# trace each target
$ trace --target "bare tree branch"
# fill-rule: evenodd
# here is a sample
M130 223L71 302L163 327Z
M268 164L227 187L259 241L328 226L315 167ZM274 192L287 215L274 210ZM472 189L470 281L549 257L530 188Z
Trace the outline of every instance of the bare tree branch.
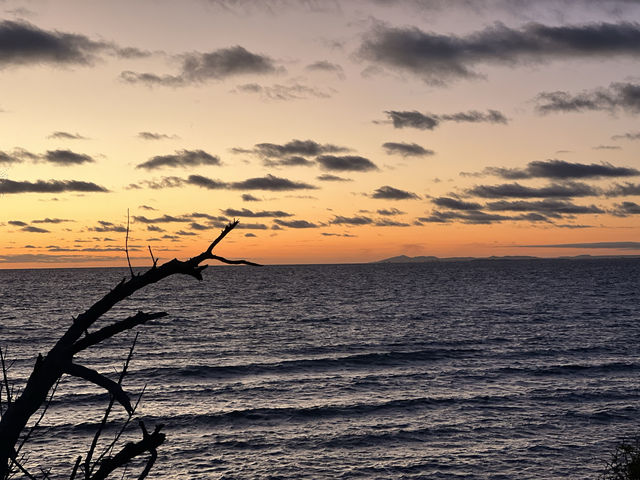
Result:
M133 408L129 398L120 385L94 370L74 363L70 363L63 368L64 373L82 378L99 386L105 389L116 398L117 401L125 408L128 413L132 412Z
M104 480L115 470L125 465L134 458L146 452L153 453L165 440L165 434L159 432L163 425L155 426L155 430L149 435L143 427L143 439L134 443L132 442L125 445L117 454L110 458L104 460L98 470L89 480ZM144 424L140 422L142 427Z
M151 248L149 244L148 246L149 252L153 263L152 268L155 268L159 259L154 258L154 256Z
M80 464L82 459L82 456L78 456L77 458L71 474L70 476L70 480L75 480L76 475Z
M106 339L124 331L129 330L148 321L167 316L167 312L160 312L149 314L140 311L135 315L105 327L82 338L73 344L72 349L73 355L91 346L99 343Z
M223 263L229 264L232 265L239 265L241 264L251 266L260 266L262 265L256 263L245 260L230 260L220 256L215 255L211 255L211 259L219 261Z
M69 373L86 379L108 390L130 412L132 408L129 400L120 385L92 370L72 363L73 356L80 351L118 333L142 324L151 319L162 317L165 313L146 314L140 313L90 334L88 329L107 312L117 304L141 289L175 274L188 275L202 281L202 271L208 266L200 264L207 259L232 264L258 265L246 260L231 260L212 254L213 250L239 222L235 220L225 227L204 252L185 261L174 259L164 263L158 267L154 266L142 274L134 275L130 265L131 279L123 280L87 310L76 317L62 336L47 354L39 357L23 391L14 399L9 387L5 369L4 384L11 401L0 420L0 479L7 478L9 471L9 460L15 457L15 446L22 431L31 417L47 399L48 393L63 373ZM129 451L149 451L149 444L159 445L164 439L164 435L156 431L125 452L126 448L117 455L126 456ZM3 366L5 356L0 356ZM128 251L128 229L126 245Z

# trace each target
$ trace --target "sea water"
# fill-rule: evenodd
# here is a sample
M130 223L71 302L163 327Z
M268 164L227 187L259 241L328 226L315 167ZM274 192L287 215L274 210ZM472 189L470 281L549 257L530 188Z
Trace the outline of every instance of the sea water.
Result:
M511 479L596 478L617 442L640 432L640 259L555 260L487 260L433 263L243 267L212 267L204 271L204 282L178 275L140 291L111 311L92 330L138 312L166 311L169 315L136 329L140 335L123 385L135 401L146 384L136 415L151 429L161 423L168 439L159 449L152 479L325 479L348 478L386 479L419 478ZM0 345L15 362L8 373L18 391L32 368L38 352L45 354L74 318L128 274L127 269L52 269L48 270L0 270ZM29 469L52 468L52 478L68 478L76 457L85 453L110 398L97 387L77 378L64 377L43 420L24 449ZM130 331L82 353L75 361L116 379L135 336ZM126 414L117 404L102 436L107 442L115 435ZM124 440L140 440L141 432L132 421Z

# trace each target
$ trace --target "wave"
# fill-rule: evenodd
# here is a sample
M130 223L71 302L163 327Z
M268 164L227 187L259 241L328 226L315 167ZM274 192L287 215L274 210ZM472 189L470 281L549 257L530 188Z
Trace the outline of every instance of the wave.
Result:
M338 368L364 369L373 370L377 367L391 367L417 363L455 358L473 357L481 353L481 349L467 348L463 349L436 348L428 350L379 352L350 355L336 357L325 357L312 359L285 360L280 362L266 363L254 363L234 365L216 366L201 365L197 366L148 368L138 370L137 374L153 376L171 376L209 378L237 376L275 374L316 371L336 370Z

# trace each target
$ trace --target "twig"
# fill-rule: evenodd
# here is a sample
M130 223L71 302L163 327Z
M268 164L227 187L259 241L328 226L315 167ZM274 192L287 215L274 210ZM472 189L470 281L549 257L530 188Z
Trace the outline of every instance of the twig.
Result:
M112 394L108 405L106 409L100 424L94 436L89 449L86 455L84 465L85 475L85 479L89 479L95 465L91 465L91 460L99 439L106 424L113 407L116 397ZM138 333L136 333L128 354L123 366L123 368L117 383L120 386L124 378L133 354L138 337ZM130 415L133 414L131 410Z
M15 459L13 459L13 462L24 475L31 480L37 480L36 477L35 477L29 472Z
M70 477L70 480L74 480L76 476L78 469L82 459L82 456L78 456L76 460L75 464Z
M103 461L99 469L91 478L91 480L104 480L115 470L129 463L129 461L145 452L151 452L164 442L166 438L164 434L160 432L162 425L158 425L151 434L146 433L146 429L143 429L143 439L137 442L128 443L115 455Z
M127 209L127 225L125 243L125 250L129 268L130 269L130 273L132 278L134 277L134 273L131 265L129 253L128 248L129 228L130 224L130 220L129 209Z
M151 256L151 258L153 262L153 264L152 268L156 268L159 257L158 259L154 258L150 245L148 245L149 252Z
M5 357L7 350L5 347L5 355L0 348L0 359L3 377L3 381L5 388L7 399L7 410L11 405L12 401L12 397L9 385L8 378L7 368L5 360Z
M23 439L21 443L18 447L16 451L17 456L24 445L38 426L44 417L51 403L55 393L59 385L61 379L60 377L52 389L51 393L48 400L45 404L40 416Z
M131 421L138 407L140 402L143 395L146 390L147 385L145 385L140 393L136 402L133 407L133 411L127 418L124 422L120 429L116 434L111 442L96 459L94 463L96 464L100 463L103 458L110 454L115 447L116 444L121 437Z
M149 473L157 458L157 452L156 448L149 448L150 456L145 467L139 476L137 480L144 480ZM140 420L139 424L143 432L143 438L148 438L149 436L148 432L143 422Z

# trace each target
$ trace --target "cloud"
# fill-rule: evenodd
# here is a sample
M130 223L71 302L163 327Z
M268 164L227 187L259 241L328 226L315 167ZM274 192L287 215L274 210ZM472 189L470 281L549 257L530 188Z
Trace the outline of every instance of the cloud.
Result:
M411 73L431 85L444 85L455 80L482 78L482 74L475 69L478 64L512 66L545 62L553 60L580 58L600 59L621 56L636 57L640 55L640 24L620 21L620 23L595 23L583 25L548 26L537 23L529 23L518 29L511 28L499 23L464 36L448 35L426 32L414 27L391 27L380 25L373 28L364 38L357 53L359 57L378 65Z
M400 211L399 209L395 208L391 208L389 209L378 209L377 212L379 215L388 216L393 216L405 214L407 212Z
M623 134L615 135L611 137L614 140L640 140L640 132L630 132Z
M377 199L403 200L404 199L419 199L420 197L414 193L402 190L389 186L382 186L374 191L371 197Z
M348 233L340 234L334 233L322 232L321 235L324 236L331 237L329 236L342 237L355 238L356 236L357 235L347 234Z
M331 153L340 153L349 151L348 148L330 144L321 144L312 140L301 140L295 139L284 144L266 143L260 143L255 145L253 150L234 149L239 153L254 153L258 155L270 158L286 158L292 156L316 156Z
M50 233L50 231L39 227L28 225L21 228L22 231L34 233Z
M260 201L262 200L250 194L242 194L241 198L242 198L243 201L248 201L253 202Z
M10 153L0 151L0 164L6 164L21 163L24 161L29 161L33 163L44 162L60 166L65 166L76 165L96 162L90 155L76 153L68 149L50 150L43 154L35 154L24 149L16 148Z
M380 170L375 164L365 157L352 155L343 156L327 155L321 155L316 158L316 161L320 164L322 169L332 171L358 171L363 172L365 171Z
M157 209L153 207L146 205L140 205L140 208L146 210L153 211L157 211Z
M89 155L75 153L67 149L62 150L49 150L42 156L43 160L49 163L62 166L74 165L78 165L86 163L92 163L96 161Z
M623 184L616 183L604 193L608 197L629 196L633 196L640 195L640 184L636 184L628 182L626 182Z
M28 225L28 224L22 221L16 220L11 220L7 222L8 224L13 226L24 227Z
M391 110L384 112L388 117L394 128L414 128L422 130L434 130L441 122L451 121L457 123L465 122L472 123L493 123L504 124L508 123L508 119L500 112L496 110L489 110L485 113L473 110L466 112L460 112L452 114L434 114L428 113L424 114L415 110L411 111L399 111Z
M622 147L614 145L600 145L592 147L595 150L620 150L623 148Z
M138 189L142 188L141 184L152 189L156 189L173 188L180 187L188 183L186 180L179 177L173 176L168 177L164 177L160 180L144 180L138 184L130 184L126 189Z
M319 98L323 99L330 98L336 91L332 89L325 89L325 90L294 82L290 84L275 84L268 86L264 86L254 83L245 84L237 86L236 91L241 93L258 94L267 100L280 101L302 100L310 98Z
M541 222L549 222L546 217L537 213L530 213L513 216L508 216L488 213L478 210L454 211L447 211L443 212L437 210L432 212L431 216L418 218L418 221L428 223L450 223L457 220L467 224L476 224L480 225L487 224L500 223L504 221L518 221Z
M382 145L383 147L389 155L396 154L402 155L404 157L419 156L417 157L425 156L429 156L434 155L435 151L427 149L415 143L405 143L387 142Z
M63 131L55 131L46 138L52 139L73 140L86 140L87 138L77 133L75 134Z
M331 220L330 219L329 224L340 225L348 225L357 226L370 225L375 222L370 218L365 216L343 217L345 216L336 216Z
M466 202L455 198L447 197L439 197L431 200L433 204L440 207L447 208L453 210L478 210L482 208L480 204L472 202Z
M314 186L303 182L298 182L268 174L266 177L251 178L243 181L231 183L230 188L238 190L258 190L281 191L286 191L304 189L318 189Z
M630 202L626 201L628 202L623 202L619 204L614 204L614 210L611 211L612 214L619 217L626 217L630 215L636 215L640 214L640 205L634 202Z
M245 208L240 210L229 208L221 211L226 215L232 217L249 217L253 218L276 217L289 217L293 215L283 211L260 211L254 212Z
M148 225L147 227L147 231L162 232L166 231L160 227L158 227L154 225Z
M486 208L492 211L513 211L520 212L531 211L541 213L549 217L554 217L558 218L562 215L589 214L602 214L606 212L602 209L594 205L576 205L571 202L565 200L545 199L541 201L506 201L504 200L487 203Z
M414 110L415 111L385 111L385 112L392 122L395 128L403 128L407 127L416 128L422 130L432 130L440 123L439 120L432 115L426 115Z
M45 217L47 218L33 220L32 223L42 224L43 223L56 224L68 222L74 222L74 220L55 218L51 218Z
M599 195L600 191L594 187L580 182L568 182L561 184L554 183L541 188L523 186L518 183L514 183L498 185L483 185L475 186L467 190L468 194L484 198L499 198L504 197L527 198L581 197L588 196L595 196Z
M185 185L191 185L212 190L232 189L233 190L257 190L286 191L302 189L317 189L317 187L302 182L298 182L268 174L264 177L252 178L242 181L230 183L212 179L201 175L191 175L185 179L173 176L169 177L164 177L158 181L142 181L141 184L149 188L154 189L172 188L181 187ZM140 185L132 184L127 188L141 188Z
M207 177L199 175L190 175L185 182L188 184L193 185L212 190L222 189L226 189L229 185L227 183L216 180L211 179Z
M490 109L485 113L474 110L466 112L460 112L452 114L448 114L438 115L437 118L441 121L450 121L458 123L485 123L508 124L508 119L504 114L496 110Z
M109 47L107 43L93 41L82 35L43 30L27 22L5 20L0 23L0 67L4 66L32 64L77 65L89 65L96 59L96 55Z
M578 243L556 244L521 245L517 248L572 248L595 249L608 249L631 250L636 250L640 249L640 242L596 242L592 243Z
M194 212L194 213L182 215L185 217L192 218L202 218L213 221L217 221L228 222L228 218L221 216L216 216L205 213L198 212Z
M257 230L267 230L268 226L264 224L258 223L246 223L240 222L236 228L240 229ZM228 222L227 221L223 222L214 225L218 228L223 228L227 226Z
M123 71L120 78L129 83L144 83L148 85L161 85L177 87L197 83L201 83L211 80L221 80L238 75L251 74L267 74L274 73L279 70L272 59L267 56L253 53L240 46L224 48L205 53L196 52L184 54L179 57L182 62L180 72L176 75L159 75L151 73L138 73L131 71Z
M528 163L525 169L494 167L488 167L484 169L483 173L501 177L507 179L513 179L546 178L559 180L589 178L618 177L623 177L636 176L640 175L640 170L628 167L615 167L609 163L591 164L572 163L560 160L552 159L545 161L535 161Z
M249 238L253 237L256 237L256 235L250 232L248 233L247 233L243 236Z
M273 221L278 225L284 227L297 229L314 228L318 228L317 224L303 220L292 220L288 221L277 219Z
M15 155L2 151L0 151L0 164L10 165L11 164L17 163L21 163L22 159Z
M49 264L70 263L104 262L122 261L122 256L98 256L76 255L62 255L40 254L17 254L15 255L0 255L0 263L10 264L15 263L45 263Z
M192 222L191 224L190 222L190 228L194 230L198 230L200 231L207 230L213 228L212 226L203 225L196 222Z
M59 66L74 65L88 66L93 64L103 53L123 58L138 58L147 56L151 53L132 47L121 47L112 42L94 41L84 35L57 31L47 31L25 21L15 21L5 20L0 22L0 68L11 66L34 64L46 64Z
M174 153L176 154L168 155L155 156L150 159L136 166L138 168L149 170L165 167L190 167L204 165L220 165L220 161L219 157L211 155L203 150L179 150Z
M148 218L144 216L134 216L133 219L136 222L140 222L145 224L168 223L188 223L192 220L187 216L183 216L177 217L165 214L164 216L153 218Z
M343 68L339 65L325 60L321 60L308 65L305 68L305 70L313 72L325 72L335 74L340 78L344 80L345 76Z
M314 166L316 162L308 160L303 157L299 156L292 156L290 157L276 160L266 159L264 161L264 165L269 167L288 166Z
M316 177L319 181L340 182L349 182L354 180L346 178L345 178L329 174L324 174Z
M410 226L410 224L402 222L395 221L388 219L379 219L375 221L374 226L381 227L406 227Z
M116 225L111 222L105 221L98 221L99 226L93 227L88 228L89 231L100 232L115 232L124 233L127 231L126 227L120 225Z
M577 94L571 94L565 91L543 92L537 95L535 99L537 112L543 114L563 112L604 111L612 113L622 110L632 114L640 114L640 84L624 83L612 83L609 87L583 91Z
M50 193L73 192L108 192L109 190L92 182L79 181L75 180L39 180L35 182L23 181L15 181L7 179L0 179L0 194L35 193Z
M144 140L157 140L174 139L178 139L179 137L175 135L169 135L160 133L156 133L147 131L142 131L137 134L137 137Z

